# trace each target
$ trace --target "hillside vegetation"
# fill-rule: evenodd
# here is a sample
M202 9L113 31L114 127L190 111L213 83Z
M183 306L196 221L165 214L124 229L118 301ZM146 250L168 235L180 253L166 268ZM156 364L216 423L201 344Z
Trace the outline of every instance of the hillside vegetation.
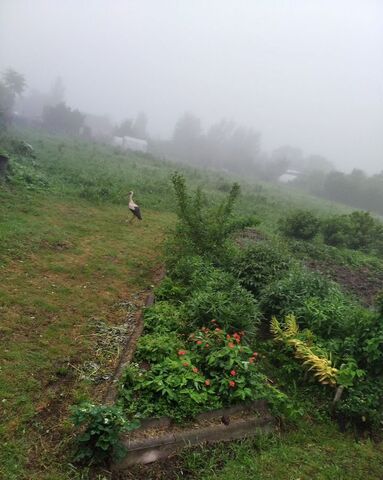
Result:
M134 365L125 371L116 409L130 421L137 416L171 414L179 421L187 421L192 413L244 399L266 398L286 431L269 437L212 448L207 453L197 449L177 455L171 462L133 469L127 478L255 478L383 478L382 446L379 441L383 416L381 405L383 346L382 313L383 260L380 222L369 215L352 214L350 209L286 189L280 189L249 179L177 165L142 154L124 153L112 147L25 130L2 136L0 147L10 155L8 178L0 182L0 313L1 367L0 374L1 432L0 473L7 479L63 479L110 478L107 469L93 470L73 464L76 432L70 419L71 405L88 405L87 414L74 420L86 425L95 420L94 405L101 404L105 386L117 360L123 335L130 332L132 314L142 306L143 294L153 287L159 266L166 263L168 276L157 288L157 304L145 312L145 332L139 342ZM143 213L143 221L128 224L127 192L132 189ZM338 387L344 392L334 411L331 404ZM174 382L158 396L158 382ZM149 362L151 368L140 375L140 361ZM81 458L96 459L92 450ZM326 236L333 223L344 227L333 230ZM23 142L29 142L34 148L32 155ZM187 386L179 396L179 385ZM346 433L339 433L336 421Z

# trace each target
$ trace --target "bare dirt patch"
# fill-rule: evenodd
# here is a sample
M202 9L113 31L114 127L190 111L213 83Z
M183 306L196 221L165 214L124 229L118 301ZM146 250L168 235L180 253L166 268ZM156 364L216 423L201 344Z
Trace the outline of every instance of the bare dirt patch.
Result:
M376 296L383 287L383 272L373 271L367 267L361 267L357 269L352 269L348 267L312 259L305 261L306 266L312 270L316 271L335 281L340 284L345 291L357 297L367 306L371 306L374 302Z

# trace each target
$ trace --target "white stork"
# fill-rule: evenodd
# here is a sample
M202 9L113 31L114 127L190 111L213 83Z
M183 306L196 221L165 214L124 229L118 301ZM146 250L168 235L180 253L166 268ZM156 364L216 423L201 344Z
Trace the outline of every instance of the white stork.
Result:
M129 202L128 206L134 216L133 216L131 221L133 221L134 217L135 217L140 220L142 220L142 218L139 206L133 201L133 191L130 191L129 194Z

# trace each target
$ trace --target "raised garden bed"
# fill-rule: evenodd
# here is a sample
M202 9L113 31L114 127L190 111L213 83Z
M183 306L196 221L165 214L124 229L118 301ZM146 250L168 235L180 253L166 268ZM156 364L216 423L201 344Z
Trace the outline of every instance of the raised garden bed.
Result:
M159 419L148 419L142 422L141 427L123 438L123 443L127 450L125 458L113 466L114 470L124 470L135 464L146 464L169 456L183 448L205 443L213 443L251 437L263 432L271 432L275 426L275 420L268 412L265 401L256 401L245 404L240 404L225 408L199 414L194 421L183 427L173 424L170 418L166 417Z
M169 456L183 448L205 443L213 443L250 437L263 432L269 432L275 428L275 419L271 416L264 399L248 402L241 402L226 408L222 408L204 412L199 414L191 421L181 424L173 422L170 417L150 418L142 420L139 428L123 436L122 441L127 451L126 456L112 467L116 470L124 470L135 464L146 464ZM143 310L137 314L135 332L128 338L105 396L105 403L111 405L115 403L117 396L117 386L122 374L133 358L138 340L144 328ZM146 299L145 308L153 305L155 301L154 293L149 293Z

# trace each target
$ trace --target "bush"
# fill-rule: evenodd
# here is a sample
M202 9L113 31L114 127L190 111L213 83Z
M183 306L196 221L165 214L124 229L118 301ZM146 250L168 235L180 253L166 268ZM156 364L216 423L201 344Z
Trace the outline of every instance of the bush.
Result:
M287 215L288 216L280 221L280 231L286 236L292 238L304 240L311 240L319 233L320 229L320 221L312 212L305 210L297 210Z
M96 405L89 403L84 403L78 406L72 407L72 413L71 418L75 426L81 426L85 427L84 431L77 437L77 451L75 457L75 461L83 462L91 464L101 464L109 461L111 457L118 459L126 452L120 441L120 436L123 432L132 430L138 427L138 422L128 422L120 408L116 406Z
M150 333L156 332L156 334L159 334L171 332L175 332L182 327L182 319L181 314L177 307L166 301L160 301L155 303L152 307L146 309L144 313L144 326L145 332Z
M187 288L181 285L168 276L166 276L162 281L160 285L155 289L155 295L157 300L166 300L174 303L181 302L186 297L188 290Z
M383 382L382 378L365 378L359 380L356 384L346 390L341 400L337 405L337 412L349 421L364 428L381 429L383 418L383 411L382 407L383 397Z
M139 362L146 362L153 364L161 361L166 357L170 358L176 354L177 349L181 348L182 344L175 333L162 334L157 332L152 334L148 334L140 337L137 343L137 348L135 354L135 360Z
M246 226L254 225L256 221L254 218L234 218L233 212L235 204L240 192L240 188L238 184L234 183L226 199L220 203L217 207L213 206L209 208L207 200L199 188L192 197L189 193L188 194L184 177L176 173L172 177L172 181L175 192L177 203L177 210L179 222L177 226L176 237L179 249L185 252L197 254L210 259L217 264L221 264L225 262L227 258L227 242L231 234L235 231L242 229Z
M29 190L46 190L49 185L47 178L37 169L36 165L30 164L24 164L11 158L8 176L7 177L10 184L23 186Z
M374 249L382 253L383 237L383 226L367 212L355 211L348 215L339 215L329 217L322 222L322 230L324 241L327 245L341 246L356 250L370 250Z
M311 272L303 268L295 267L288 271L282 278L278 279L270 284L261 292L260 301L260 308L262 313L268 320L274 315L278 317L284 317L292 312L297 315L297 311L302 309L306 300L313 298L323 299L334 292L334 290L339 291L335 284L326 279L318 273Z
M255 295L259 294L261 290L271 282L278 278L291 267L291 261L287 254L275 245L271 245L264 242L259 242L247 248L240 252L234 261L231 269L233 274L237 276L242 286L244 287Z
M214 269L213 265L209 261L198 255L173 256L171 259L168 254L167 265L168 273L172 280L180 287L185 289L185 293L189 293L193 290L202 286L206 280L211 274Z
M197 328L203 326L208 325L211 320L215 319L226 329L230 331L239 330L247 330L254 331L259 322L259 312L257 303L253 296L248 291L241 287L238 281L230 274L214 268L201 287L193 291L190 297L188 298L183 307L184 316L192 326L192 328Z

